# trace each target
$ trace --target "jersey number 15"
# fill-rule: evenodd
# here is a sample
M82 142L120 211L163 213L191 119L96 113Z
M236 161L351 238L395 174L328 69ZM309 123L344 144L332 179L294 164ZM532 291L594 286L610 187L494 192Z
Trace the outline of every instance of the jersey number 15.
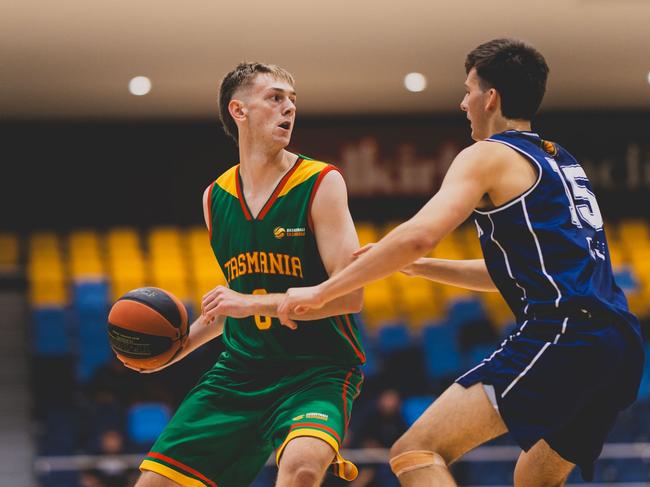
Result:
M576 165L559 167L554 159L547 158L547 160L554 170L560 175L569 203L573 224L581 228L580 219L596 230L600 230L603 226L603 219L598 205L595 196L586 185L588 179L584 170L581 166ZM569 183L570 189L566 183Z

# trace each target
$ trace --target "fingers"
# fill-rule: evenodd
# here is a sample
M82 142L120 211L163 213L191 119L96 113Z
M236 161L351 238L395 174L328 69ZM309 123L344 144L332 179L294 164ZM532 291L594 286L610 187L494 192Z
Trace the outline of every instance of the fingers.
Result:
M228 288L221 286L217 286L217 287L205 294L202 299L201 307L202 315L208 316L208 313L218 306L223 296L227 292Z
M297 330L297 324L291 319L289 317L291 310L290 300L288 295L285 295L284 299L280 304L277 309L278 314L278 318L281 324L293 330Z
M284 321L281 321L281 324L291 329L292 330L297 330L298 327L296 322L288 318Z

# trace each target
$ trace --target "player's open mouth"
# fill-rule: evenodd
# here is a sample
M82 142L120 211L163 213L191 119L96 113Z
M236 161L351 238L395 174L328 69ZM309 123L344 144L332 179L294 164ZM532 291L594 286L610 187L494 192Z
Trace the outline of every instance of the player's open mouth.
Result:
M291 123L287 121L280 124L279 127L280 127L286 130L289 130L291 126Z

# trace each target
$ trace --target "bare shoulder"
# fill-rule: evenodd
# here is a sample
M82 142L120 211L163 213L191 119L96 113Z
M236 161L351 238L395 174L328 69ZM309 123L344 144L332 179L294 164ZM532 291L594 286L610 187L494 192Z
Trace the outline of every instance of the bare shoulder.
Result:
M318 200L328 200L332 198L347 198L347 188L342 174L337 170L329 170L322 178L315 194L315 202Z
M500 168L500 166L509 156L507 147L492 142L482 141L478 141L462 150L456 157L451 167L455 166L457 171L469 171L483 173L491 173Z

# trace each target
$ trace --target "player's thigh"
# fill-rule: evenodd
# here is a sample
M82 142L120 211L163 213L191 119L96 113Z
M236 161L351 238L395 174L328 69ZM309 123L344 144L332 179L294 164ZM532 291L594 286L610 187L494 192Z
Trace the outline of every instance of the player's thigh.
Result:
M293 477L302 472L307 472L314 475L319 479L322 479L328 467L335 458L336 453L330 444L320 439L312 437L296 437L287 444L279 463L279 469L278 480Z
M514 475L514 483L515 487L558 487L562 486L573 469L576 466L564 459L547 444L545 440L540 440L527 452L522 452L516 464Z
M401 438L394 445L391 452L392 456L412 450L427 450L434 451L443 457L448 464L454 461L470 450L481 444L507 432L507 428L489 399L481 383L477 383L467 389L458 384L453 384L430 406Z
M182 484L179 484L166 477L154 472L150 471L145 471L141 473L141 474L134 487L178 487Z
M335 367L316 367L295 376L295 390L287 396L278 404L268 422L261 427L265 432L265 437L271 440L276 451L276 460L281 467L287 447L298 448L304 442L294 443L296 440L305 438L317 446L318 459L325 457L333 464L333 473L340 477L350 480L357 476L357 467L340 455L339 450L345 437L354 399L358 394L362 379L360 372L355 368L348 369ZM324 448L329 445L330 451Z

